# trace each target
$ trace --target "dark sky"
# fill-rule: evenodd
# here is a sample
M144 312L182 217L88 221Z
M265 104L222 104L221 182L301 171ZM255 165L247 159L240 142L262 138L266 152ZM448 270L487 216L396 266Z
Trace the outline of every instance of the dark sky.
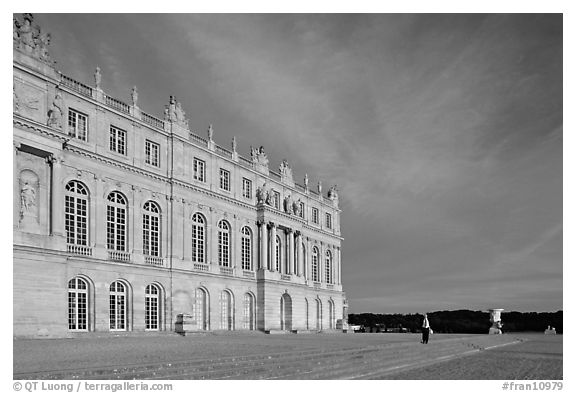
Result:
M299 183L307 172L313 185L321 179L325 190L337 183L341 198L343 243L343 283L353 312L424 312L437 310L501 308L520 311L554 311L562 308L562 160L563 156L562 71L563 20L561 14L351 14L212 15L208 14L35 14L37 24L52 35L51 53L62 73L93 86L94 67L102 69L102 87L106 93L129 103L131 86L138 85L140 108L160 117L170 95L175 95L186 112L193 130L204 137L209 124L213 124L215 141L226 148L236 135L240 154L249 156L249 145L264 145L274 169L286 157Z

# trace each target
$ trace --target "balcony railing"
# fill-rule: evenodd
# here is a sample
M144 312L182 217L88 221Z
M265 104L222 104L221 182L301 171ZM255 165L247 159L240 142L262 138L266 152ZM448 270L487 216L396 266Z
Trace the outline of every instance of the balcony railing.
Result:
M61 84L71 89L76 91L81 94L86 96L92 98L92 94L93 90L92 88L77 81L69 77L62 74L60 74L61 78Z
M208 272L209 270L209 266L208 264L200 263L194 263L194 265L193 265L195 270L204 271Z
M327 284L326 287L327 289L332 290L334 289L334 285L332 284Z
M233 268L221 266L220 269L220 273L223 274L232 276L233 274Z
M252 161L241 156L239 156L239 162L244 165L251 168L253 167L253 165Z
M126 252L113 250L109 250L108 253L108 259L110 260L122 262L130 262L131 258L131 254Z
M195 142L205 147L208 145L208 141L201 137L191 132L189 134L190 139Z
M217 145L216 146L216 152L219 154L229 158L232 158L232 152Z
M291 276L289 275L282 274L281 276L281 280L290 281L291 281Z
M92 248L90 247L80 245L76 245L68 244L67 247L67 252L71 254L81 255L88 256L92 256Z
M253 271L243 270L243 277L248 278L253 278L255 277L255 273Z
M314 282L313 285L315 289L320 289L321 287L321 283L319 282Z
M164 259L160 257L155 256L145 255L145 263L148 264L158 266L163 266L164 264Z
M121 101L118 100L109 96L105 96L105 104L115 109L119 110L123 112L128 113L130 112L130 106Z
M144 112L141 112L142 120L144 122L158 128L163 129L164 129L164 121L159 119Z

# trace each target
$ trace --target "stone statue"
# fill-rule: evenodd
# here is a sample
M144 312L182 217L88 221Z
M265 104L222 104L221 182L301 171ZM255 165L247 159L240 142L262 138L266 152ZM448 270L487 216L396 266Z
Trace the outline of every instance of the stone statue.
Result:
M309 189L309 179L307 174L305 174L304 181L304 187L307 192Z
M257 163L264 166L268 166L269 161L264 151L264 149L262 145L259 149L253 148L252 146L250 147L251 151L251 159L253 163Z
M177 120L176 119L176 101L174 96L170 96L170 99L168 109L168 120L173 121Z
M285 178L291 179L292 177L292 170L288 164L287 160L285 158L281 163L279 167L279 171L282 177Z
M136 86L134 86L131 93L132 102L132 106L137 107L138 99L138 91Z
M258 187L256 191L256 195L257 201L258 204L263 203L264 203L267 198L266 186L266 182L265 181L263 185Z
M322 183L323 182L319 181L317 186L318 192L321 196L322 194Z
M47 125L53 127L61 129L62 127L62 116L64 109L63 101L61 93L58 88L56 91L55 97L51 105L51 107L48 113L48 121Z
M21 216L25 215L26 213L31 212L36 208L36 191L34 187L26 180L21 187L21 193L20 191L21 201Z
M292 212L292 202L291 195L289 194L285 196L284 201L284 210L287 214L291 214Z
M24 18L24 22L19 28L18 32L21 44L24 45L24 49L29 52L32 52L35 47L34 39L33 34L33 26L32 28L33 15L29 13L25 13L23 16Z
M328 192L328 197L333 200L338 198L337 187L337 185L335 185L331 187Z
M99 67L97 66L94 74L95 84L95 86L97 90L101 90L101 71Z
M49 46L51 40L51 36L49 32L45 34L41 34L39 37L38 41L38 45L37 47L39 51L39 55L40 59L49 62L51 61L50 56L48 50L48 44Z
M208 140L211 141L213 140L213 128L212 124L210 124L207 131L208 136Z
M274 202L273 200L274 190L272 189L266 191L266 196L265 203L268 205L273 206Z
M16 46L19 44L20 38L19 31L21 26L20 22L15 18L17 17L13 17L13 38L15 46Z
M299 197L298 201L294 200L292 204L292 208L294 215L299 216L300 216L301 212L300 208L301 206L301 200Z
M234 136L232 140L232 151L235 152L237 151L237 146L236 137Z

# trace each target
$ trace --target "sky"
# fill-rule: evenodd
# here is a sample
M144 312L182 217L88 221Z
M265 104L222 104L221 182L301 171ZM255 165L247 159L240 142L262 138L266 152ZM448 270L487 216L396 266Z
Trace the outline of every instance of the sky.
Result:
M507 311L554 311L562 309L563 257L563 15L557 14L34 14L36 23L52 36L50 52L62 73L92 86L95 67L101 67L103 91L128 103L133 85L138 87L140 109L160 118L171 94L175 96L185 110L191 129L202 137L211 123L216 143L227 148L235 135L239 153L249 158L250 146L264 146L273 170L286 158L300 184L307 172L311 184L338 185L342 215L342 280L352 313L419 313L443 310L503 308Z

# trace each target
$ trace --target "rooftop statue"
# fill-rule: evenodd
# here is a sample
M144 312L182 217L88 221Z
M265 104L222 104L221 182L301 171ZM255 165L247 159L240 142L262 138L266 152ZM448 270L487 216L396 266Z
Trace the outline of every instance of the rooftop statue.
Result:
M34 16L30 13L23 13L23 23L14 17L13 20L13 43L15 48L21 49L38 59L50 64L53 64L48 51L48 45L50 44L51 38L50 34L48 33L41 34L40 28L36 25L33 25Z
M285 158L281 163L279 167L279 171L282 177L285 178L292 179L292 170L288 164L287 160Z
M134 86L131 93L132 103L133 106L136 107L137 107L138 99L138 91L136 86Z
M323 182L319 181L317 187L319 195L323 196L322 195L322 183Z
M96 89L99 90L101 89L101 71L99 67L97 66L94 74L95 84Z
M250 147L251 151L251 159L253 163L257 163L264 166L268 166L269 161L264 151L264 150L263 146L257 149L252 147Z
M309 179L307 174L306 172L304 179L304 187L307 192L309 189Z
M207 131L208 139L210 141L214 140L213 139L213 128L212 124L210 124Z
M164 115L164 120L173 122L187 129L188 129L188 121L186 117L185 113L180 103L175 100L177 99L173 96L170 96L169 105L165 106Z
M232 140L232 151L235 152L237 151L237 143L235 135Z

